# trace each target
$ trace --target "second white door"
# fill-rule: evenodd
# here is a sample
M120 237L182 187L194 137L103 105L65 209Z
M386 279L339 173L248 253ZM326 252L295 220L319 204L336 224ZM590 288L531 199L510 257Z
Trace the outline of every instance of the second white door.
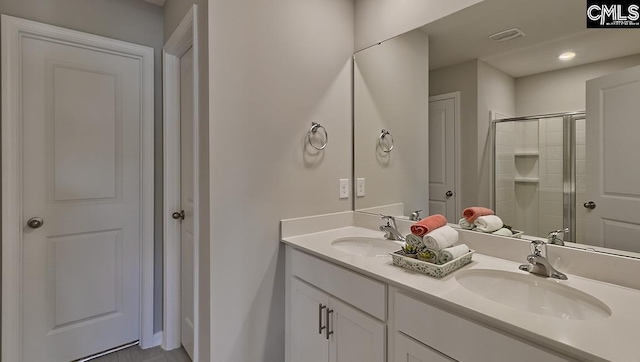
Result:
M429 214L443 214L449 222L457 223L456 212L456 154L455 135L456 99L454 95L430 97L429 108Z
M640 225L638 217L640 213L640 170L637 166L637 156L640 152L640 144L637 139L640 134L640 123L637 119L640 109L640 104L637 100L640 93L640 67L633 67L587 81L586 124L586 198L585 203L576 207L584 207L586 212L585 222L586 242L588 244L635 252L640 252Z
M181 206L184 213L184 218L181 223L181 342L190 357L194 359L194 220L194 165L193 144L194 138L193 95L193 48L190 48L180 59L180 153L181 175L180 179L181 187Z

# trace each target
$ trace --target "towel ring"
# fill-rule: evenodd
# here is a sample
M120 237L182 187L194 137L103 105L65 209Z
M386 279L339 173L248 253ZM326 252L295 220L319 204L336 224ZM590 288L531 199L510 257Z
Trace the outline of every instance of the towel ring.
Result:
M319 151L323 150L326 148L328 141L328 134L324 126L323 126L316 122L312 122L312 125L307 134L307 140L310 145L315 149ZM318 147L312 143L311 139L312 135L316 134L320 128L321 129L322 129L324 133L324 140L323 144L319 147Z
M378 144L382 151L386 153L389 153L393 150L394 146L394 140L392 134L388 131L384 129L382 129L380 134L379 137ZM388 142L384 142L384 139L388 136L390 140L390 145L388 145ZM386 143L387 147L384 147Z

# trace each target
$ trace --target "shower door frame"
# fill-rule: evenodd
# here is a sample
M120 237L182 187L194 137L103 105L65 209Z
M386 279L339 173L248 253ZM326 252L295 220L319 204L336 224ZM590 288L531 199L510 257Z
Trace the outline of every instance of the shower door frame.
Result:
M569 228L569 230L565 235L566 240L575 242L576 228L576 159L575 155L576 145L576 140L575 133L577 120L585 119L586 115L585 111L568 112L547 114L497 119L492 119L491 126L492 157L491 160L492 179L491 192L492 196L491 200L492 204L491 206L495 211L496 203L495 160L496 160L496 132L498 123L513 122L536 121L552 118L562 118L563 124L563 224L562 228Z

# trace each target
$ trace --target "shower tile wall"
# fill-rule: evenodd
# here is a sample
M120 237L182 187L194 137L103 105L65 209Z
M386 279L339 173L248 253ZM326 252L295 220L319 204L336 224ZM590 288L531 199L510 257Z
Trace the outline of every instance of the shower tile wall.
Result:
M513 226L515 222L515 185L514 181L515 177L514 152L514 122L502 123L497 124L495 145L496 149L496 157L495 186L496 213L503 219L504 223Z
M514 123L514 154L515 176L514 180L515 188L515 203L514 207L515 215L514 228L525 231L526 234L532 235L536 235L539 228L539 202L538 187L540 170L539 153L539 121L528 121Z
M539 209L539 226L536 235L545 236L551 231L563 228L563 118L540 119L540 127L539 131L540 143L540 166L539 189L540 208Z
M552 118L535 121L501 123L497 125L495 142L496 152L495 176L496 180L496 212L507 224L530 235L546 236L549 232L563 227L563 118ZM576 125L576 220L576 241L584 241L584 221L586 212L582 205L586 200L585 120L577 120Z

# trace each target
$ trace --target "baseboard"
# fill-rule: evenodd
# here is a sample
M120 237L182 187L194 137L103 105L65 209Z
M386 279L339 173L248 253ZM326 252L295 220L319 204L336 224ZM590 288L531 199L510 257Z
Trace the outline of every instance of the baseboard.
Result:
M160 331L154 334L153 343L153 347L160 346L162 343L163 331Z

